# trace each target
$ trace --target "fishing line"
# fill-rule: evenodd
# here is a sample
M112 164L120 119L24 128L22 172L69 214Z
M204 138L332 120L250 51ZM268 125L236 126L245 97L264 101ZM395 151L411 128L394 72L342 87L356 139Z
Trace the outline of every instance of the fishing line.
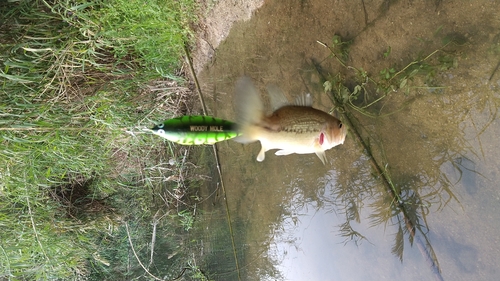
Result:
M233 251L238 278L241 281L240 270L236 249L233 230L231 220L229 208L224 184L221 170L217 147L215 143L212 146L219 176L222 189L224 196L224 200L225 204L229 230L230 234ZM183 45L186 56L186 60L189 66L191 73L192 74L203 111L204 115L207 115L207 111L200 86L193 66L191 61L191 57L189 51L186 46L186 44Z

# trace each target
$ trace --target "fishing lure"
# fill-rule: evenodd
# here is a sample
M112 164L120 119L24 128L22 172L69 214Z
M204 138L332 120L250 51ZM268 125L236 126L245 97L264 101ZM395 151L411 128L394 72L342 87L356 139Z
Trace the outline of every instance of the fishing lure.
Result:
M207 116L183 116L164 121L163 123L158 124L151 129L153 133L170 141L185 145L197 145L210 144L234 138L240 135L237 130L235 123L219 118Z

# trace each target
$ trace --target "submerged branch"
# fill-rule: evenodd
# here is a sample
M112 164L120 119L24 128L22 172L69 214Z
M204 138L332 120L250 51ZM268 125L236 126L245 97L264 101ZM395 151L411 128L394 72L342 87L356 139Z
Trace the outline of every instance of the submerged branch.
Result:
M403 216L405 226L411 238L416 242L417 246L431 268L436 279L437 280L443 280L440 271L434 251L430 248L424 245L418 235L416 235L417 228L425 238L426 241L428 241L427 237L410 217L409 213L395 187L393 184L391 179L386 172L378 163L375 159L372 153L369 145L362 137L360 133L353 124L352 120L354 117L340 104L336 104L336 107L343 108L344 122L346 122L358 142L363 148L366 154L369 156L370 162L377 175L381 178L383 183L392 199L393 204L399 209Z
M434 274L435 279L440 281L443 280L437 260L437 259L432 247L426 247L422 241L416 233L416 229L424 236L428 246L430 246L428 238L421 228L417 221L412 221L404 202L401 198L400 194L394 185L390 176L386 169L376 161L371 149L369 142L364 139L360 132L354 124L355 117L348 111L344 104L336 95L331 95L333 96L332 100L336 108L340 111L343 116L343 120L350 129L356 140L361 146L368 157L371 165L376 173L381 179L391 199L392 204L399 210L403 217L403 223L410 236L410 239L414 241ZM333 52L326 44L324 44L317 42L328 48L341 64L345 67L345 65ZM321 77L323 81L327 81L316 64L315 66L318 73ZM402 246L398 245L392 250L397 251L402 250ZM427 59L439 50L435 51L421 61Z

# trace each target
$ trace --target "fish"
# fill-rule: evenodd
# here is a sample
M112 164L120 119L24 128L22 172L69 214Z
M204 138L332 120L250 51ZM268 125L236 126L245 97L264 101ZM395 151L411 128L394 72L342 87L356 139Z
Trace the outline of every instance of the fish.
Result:
M344 143L347 133L347 128L339 119L325 112L312 107L312 98L310 94L298 96L294 103L290 103L279 88L273 85L267 87L268 92L273 112L270 114L266 114L259 92L249 77L244 76L237 81L235 89L235 109L237 117L238 130L241 135L232 140L242 143L248 143L260 141L261 149L257 157L257 161L262 162L265 158L265 153L270 150L278 149L274 155L305 154L315 153L324 165L327 161L325 151Z
M234 122L215 117L198 115L187 115L169 119L156 125L151 129L152 133L173 142L185 145L196 145L213 144L234 138L240 135Z

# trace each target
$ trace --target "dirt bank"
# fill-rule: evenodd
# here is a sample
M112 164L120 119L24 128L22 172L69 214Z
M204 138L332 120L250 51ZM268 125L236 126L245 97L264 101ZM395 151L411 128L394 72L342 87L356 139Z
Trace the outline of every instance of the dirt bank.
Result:
M215 59L215 50L219 45L228 35L233 24L238 21L244 21L249 20L255 10L262 6L265 0L247 0L243 1L237 0L208 0L200 4L203 6L200 22L196 28L196 39L195 48L192 54L195 71L198 73L209 63Z

